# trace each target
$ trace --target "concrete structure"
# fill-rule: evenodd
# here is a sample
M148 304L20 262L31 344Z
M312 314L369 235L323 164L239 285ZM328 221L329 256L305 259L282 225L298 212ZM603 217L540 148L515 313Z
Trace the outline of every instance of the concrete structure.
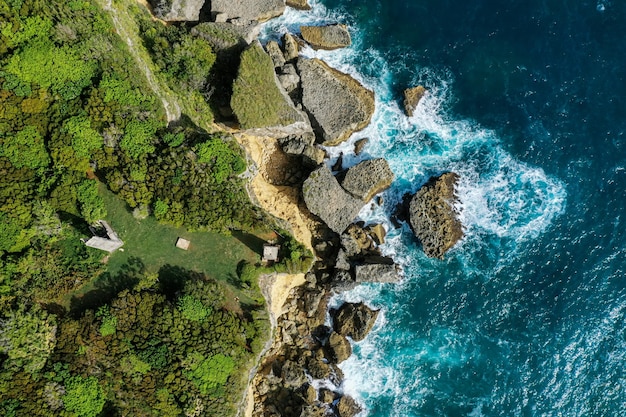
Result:
M277 262L278 260L278 255L280 247L279 245L265 244L264 244L263 248L263 252L262 261L267 263L268 262Z
M101 220L97 222L104 228L105 232L105 236L94 236L88 240L84 242L87 246L106 251L111 253L123 246L124 242L119 238L117 234L105 220Z
M176 246L176 247L184 250L188 250L190 245L190 241L180 237L177 239Z

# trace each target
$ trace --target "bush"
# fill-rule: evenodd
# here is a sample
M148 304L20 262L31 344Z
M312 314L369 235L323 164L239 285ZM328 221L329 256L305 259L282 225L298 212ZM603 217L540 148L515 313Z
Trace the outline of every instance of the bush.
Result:
M211 309L205 305L199 300L190 295L186 295L179 298L178 303L178 307L184 317L192 321L201 321L211 314Z
M65 381L65 394L63 397L63 403L66 410L76 413L80 417L97 417L101 412L105 403L105 398L97 379L93 377L83 378L79 376L74 376Z

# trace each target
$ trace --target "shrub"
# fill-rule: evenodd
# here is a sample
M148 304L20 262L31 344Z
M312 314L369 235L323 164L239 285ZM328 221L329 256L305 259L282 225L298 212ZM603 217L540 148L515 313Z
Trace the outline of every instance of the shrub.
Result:
M192 321L201 321L211 314L211 309L205 305L199 300L190 295L186 295L179 298L178 303L178 307L184 317Z
M96 378L94 377L83 378L79 376L74 376L65 381L65 394L63 397L63 403L66 410L76 413L80 417L97 417L101 412L105 403L105 398L101 388Z

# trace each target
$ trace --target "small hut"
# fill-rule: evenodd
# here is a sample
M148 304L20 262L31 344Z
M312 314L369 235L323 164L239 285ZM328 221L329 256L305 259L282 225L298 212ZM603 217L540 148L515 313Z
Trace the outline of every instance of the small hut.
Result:
M176 247L184 250L188 250L190 245L190 241L180 237L179 236L176 242Z
M281 245L270 244L268 243L263 245L263 252L262 261L265 263L273 263L278 262L279 256L278 257L280 246Z
M92 229L94 236L86 241L83 240L86 246L106 251L111 253L123 246L124 242L119 238L117 234L106 221L100 220L98 223L101 225L104 231L104 236L96 236L96 230Z

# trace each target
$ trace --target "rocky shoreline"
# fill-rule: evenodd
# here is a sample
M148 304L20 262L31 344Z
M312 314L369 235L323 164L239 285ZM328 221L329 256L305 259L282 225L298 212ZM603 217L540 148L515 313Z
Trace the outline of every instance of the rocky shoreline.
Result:
M246 417L308 416L332 416L351 417L363 410L358 403L341 392L342 373L338 365L352 354L351 341L362 341L375 324L378 312L361 303L347 303L330 312L327 306L332 295L351 289L362 283L393 283L401 280L401 271L391 258L383 256L380 247L384 243L386 231L383 225L355 222L359 212L366 204L381 204L375 196L392 186L394 175L385 159L369 159L343 171L340 160L333 170L327 168L324 147L337 146L369 124L375 109L374 94L349 75L335 69L318 59L306 59L297 51L305 43L315 49L335 49L350 45L350 35L345 26L335 24L317 27L303 26L300 33L283 35L281 44L272 41L263 46L256 40L259 22L280 15L287 6L307 10L307 1L249 0L240 2L212 1L208 14L203 0L180 2L172 0L154 0L154 10L158 17L167 20L199 20L203 14L210 18L193 29L218 51L240 55L231 98L223 100L225 118L234 117L239 126L235 134L257 172L248 185L251 198L262 208L285 223L296 238L312 250L316 258L311 270L293 282L277 279L265 290L274 328L272 341L258 365L247 392ZM409 223L428 256L440 258L464 235L455 208L456 173L445 173L426 184L400 208L397 218ZM426 90L421 85L406 89L404 100L407 116L412 114ZM356 143L355 153L361 153L367 142L365 138Z

